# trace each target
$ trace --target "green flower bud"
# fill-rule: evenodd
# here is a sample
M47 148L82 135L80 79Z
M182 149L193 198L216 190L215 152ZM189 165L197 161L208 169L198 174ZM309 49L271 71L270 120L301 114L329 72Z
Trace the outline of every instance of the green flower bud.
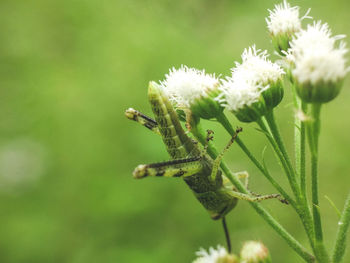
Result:
M218 88L208 91L203 97L203 95L197 99L196 99L191 103L190 108L191 111L194 116L198 116L200 118L206 119L210 119L214 118L222 113L224 109L224 107L220 105L220 103L216 100L214 99L219 96L220 92Z
M280 55L285 56L290 46L289 42L292 40L292 35L288 33L284 33L286 34L271 35L272 43L275 49Z
M256 121L267 113L267 108L261 96L259 100L260 101L255 102L248 106L249 105L244 105L243 107L236 111L231 111L234 113L238 120L242 122L247 122L247 123Z
M296 83L296 89L297 93L301 99L305 102L310 103L324 103L328 102L332 100L339 94L342 84L343 80L338 82L327 82L329 83L322 82L315 84L308 83L302 84Z
M284 95L284 90L283 83L282 79L279 79L275 82L270 82L268 88L263 91L262 90L261 96L263 97L267 111L269 111L276 107L282 100Z

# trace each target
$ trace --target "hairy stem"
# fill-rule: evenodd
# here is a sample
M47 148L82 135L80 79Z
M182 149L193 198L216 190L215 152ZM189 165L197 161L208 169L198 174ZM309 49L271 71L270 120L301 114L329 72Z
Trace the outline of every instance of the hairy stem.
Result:
M306 128L305 123L304 121L300 121L300 138L299 164L300 184L301 193L308 204L307 198L306 189L306 139ZM306 112L307 108L307 104L303 102L301 102L301 109L302 113Z
M299 188L296 179L296 174L288 154L283 140L281 135L277 124L275 119L273 110L271 110L265 117L269 126L270 129L273 137L279 149L282 154L282 157L284 160L288 170L291 178L290 182L293 189L294 187L297 194L299 192Z
M289 169L289 167L280 148L275 139L274 139L272 134L270 134L270 131L263 121L262 122L262 119L256 121L259 126L266 136L274 150L287 176L289 182L294 194L298 199L299 195L299 188L295 179L293 172L293 170Z
M296 180L295 170L293 168L290 162L289 158L286 158L287 154L281 137L275 121L274 117L271 113L270 115L266 117L269 125L270 130L261 119L256 122L265 133L267 138L271 144L276 154L279 159L286 174L291 187L294 193L296 198L297 206L295 209L299 216L302 222L310 243L316 254L315 241L315 237L312 217L306 200L301 194L299 186ZM284 150L285 154L282 154Z
M333 263L339 263L341 262L345 252L346 244L346 237L350 224L350 192L345 203L343 211L339 222L338 223L338 228L334 250L332 260Z
M306 191L306 154L305 147L306 137L305 122L300 119L300 114L304 114L307 110L307 104L298 97L296 93L295 87L292 82L292 91L294 107L297 111L294 118L294 132L295 154L295 164L296 170L300 177L300 187L302 196L305 198L308 204L307 198Z
M328 262L329 258L323 243L323 239L322 226L320 212L318 194L318 142L320 131L320 116L321 104L315 104L317 103L311 105L311 113L313 120L308 125L308 139L311 155L311 169L312 191L312 205L314 224L314 228L316 243L317 257L320 262Z

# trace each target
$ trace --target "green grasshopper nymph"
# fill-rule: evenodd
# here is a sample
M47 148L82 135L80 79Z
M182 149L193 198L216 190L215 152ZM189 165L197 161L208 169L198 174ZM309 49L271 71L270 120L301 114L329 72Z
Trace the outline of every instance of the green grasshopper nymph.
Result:
M214 160L206 153L205 149L201 148L196 141L189 137L185 132L180 123L179 118L171 103L161 88L155 82L151 82L148 91L148 98L155 116L154 120L131 108L125 111L126 117L139 123L158 134L160 134L168 152L172 159L171 161L137 166L133 173L134 178L138 179L150 176L163 177L181 177L190 188L199 201L209 213L212 219L216 220L222 218L235 207L239 199L258 202L266 199L277 198L282 202L286 202L278 194L264 195L250 195L238 192L232 184L227 179L223 177L222 172L219 168L223 154L234 141L238 134L242 129L238 128L223 152ZM247 185L247 174L243 172L242 177L246 178ZM211 139L210 132L207 141Z

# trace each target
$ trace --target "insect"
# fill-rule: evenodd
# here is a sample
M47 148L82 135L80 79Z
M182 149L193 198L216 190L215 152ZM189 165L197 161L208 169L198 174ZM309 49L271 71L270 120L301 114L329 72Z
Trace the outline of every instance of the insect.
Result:
M178 116L171 103L161 88L155 82L151 82L148 89L148 98L155 116L155 120L131 108L125 111L126 117L139 123L156 133L160 135L172 160L164 162L149 164L143 164L136 167L133 173L134 178L139 179L152 176L161 177L181 177L190 188L198 200L209 213L212 219L217 220L222 218L235 207L239 199L256 202L272 198L278 198L281 202L286 203L279 194L262 195L252 194L245 194L237 191L228 179L223 176L222 172L219 168L224 152L231 146L238 134L242 129L238 128L223 152L214 160L206 153L206 147L200 147L197 142L188 136L182 127ZM237 175L245 179L246 187L248 183L248 174L244 172ZM208 131L207 142L212 139L212 132Z

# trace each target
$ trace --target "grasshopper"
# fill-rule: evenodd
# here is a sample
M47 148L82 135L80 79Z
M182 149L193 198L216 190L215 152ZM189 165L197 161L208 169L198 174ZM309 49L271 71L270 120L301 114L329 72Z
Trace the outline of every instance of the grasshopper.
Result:
M139 123L156 133L160 135L172 160L165 162L142 165L137 166L132 174L134 178L139 179L151 176L162 177L181 177L190 188L199 201L209 213L212 219L216 220L221 219L235 207L239 199L256 202L272 198L278 198L281 202L286 203L279 194L261 195L251 194L251 195L238 192L228 179L224 177L219 167L225 151L231 146L238 134L242 129L238 128L223 152L214 160L206 153L206 146L202 149L196 141L189 137L181 126L178 116L171 103L159 85L154 82L151 82L148 89L148 98L155 116L155 120L131 108L125 111L126 117ZM245 185L247 186L248 182L248 174L244 172L237 175L246 179ZM212 139L212 132L208 131L207 142Z

